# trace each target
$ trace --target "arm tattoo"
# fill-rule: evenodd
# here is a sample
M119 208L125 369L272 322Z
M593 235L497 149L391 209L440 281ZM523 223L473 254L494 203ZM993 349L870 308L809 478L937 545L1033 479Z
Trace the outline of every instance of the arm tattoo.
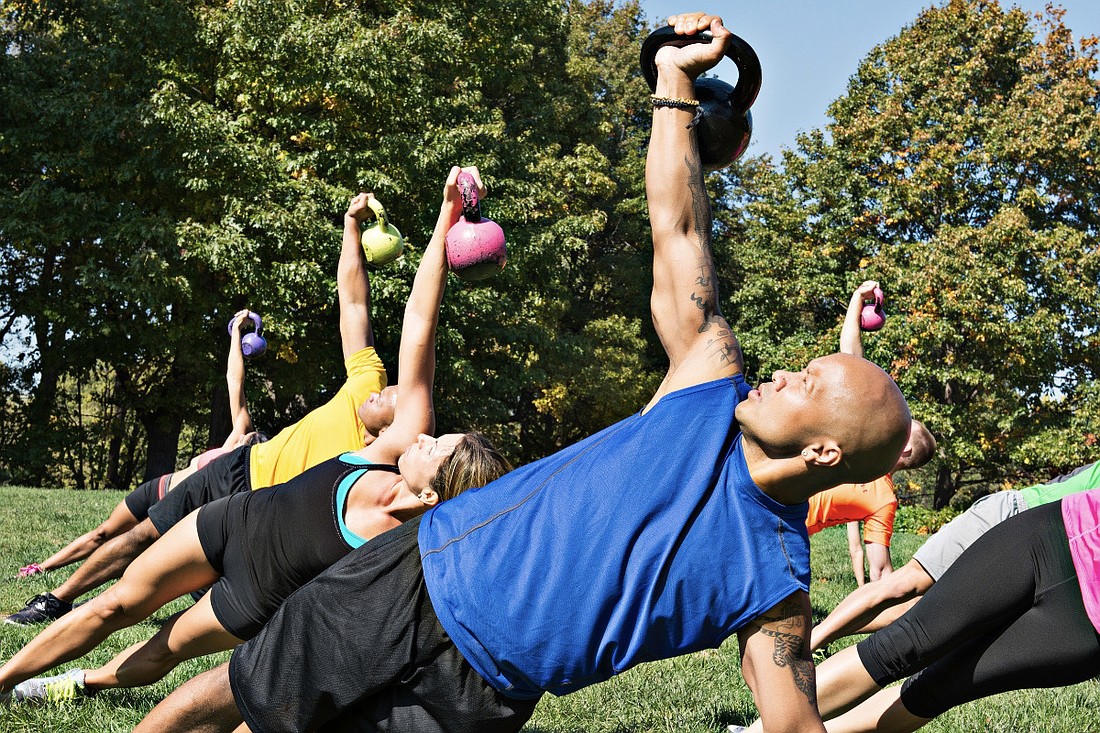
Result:
M699 251L699 276L694 280L699 289L690 296L695 305L703 314L703 319L698 329L699 334L710 331L714 317L718 315L717 296L714 267L710 249L711 239L711 216L710 205L697 153L684 158L688 171L688 184L691 196L692 215Z
M773 663L778 667L791 669L796 687L804 694L812 705L817 705L815 677L813 662L805 656L806 641L802 634L806 624L801 606L798 602L786 601L775 609L777 615L773 616L767 615L760 617L761 633L776 640L772 657ZM768 628L763 624L774 624L775 628Z

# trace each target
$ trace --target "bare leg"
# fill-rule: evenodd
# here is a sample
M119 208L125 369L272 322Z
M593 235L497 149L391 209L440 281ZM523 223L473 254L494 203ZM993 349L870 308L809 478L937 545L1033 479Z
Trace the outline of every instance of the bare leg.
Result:
M857 586L862 587L865 583L865 576L864 569L865 555L860 530L860 521L847 522L846 528L848 543L848 549Z
M824 620L813 629L811 636L811 650L816 650L836 639L855 633L877 617L879 613L883 610L921 595L931 587L934 581L917 561L911 561L903 567L878 581L866 584L847 596Z
M161 679L179 664L189 659L233 648L244 641L226 631L217 620L212 611L209 592L193 607L175 615L148 641L133 645L102 667L86 671L85 686L90 691L119 687L133 687L149 684Z
M909 733L918 729L931 720L914 716L906 710L900 699L901 686L894 686L880 691L862 704L827 723L826 727L829 733L869 733L873 732L888 733Z
M109 540L133 528L138 524L138 520L126 505L124 501L120 501L107 519L93 530L75 539L64 548L48 558L40 564L43 571L51 571L84 559Z
M877 581L894 571L888 546L876 543L868 543L866 546L866 551L869 567L869 575L872 582Z
M56 597L71 603L85 593L99 587L111 580L120 578L133 561L159 538L159 534L148 518L130 530L108 541L95 551L78 570L51 593Z
M165 731L199 733L225 733L236 730L247 731L233 697L229 681L229 664L225 663L215 668L195 677L180 687L154 707L135 729L133 733L161 733Z
M829 719L847 710L881 689L867 672L858 654L856 646L846 648L817 666L817 688L819 709L823 719Z
M115 631L138 623L166 603L188 592L202 588L216 581L218 576L207 560L200 546L193 512L170 531L156 546L155 550L144 554L134 562L120 582L90 602L75 609L44 630L0 669L0 692L5 690L56 665L76 658L88 652Z

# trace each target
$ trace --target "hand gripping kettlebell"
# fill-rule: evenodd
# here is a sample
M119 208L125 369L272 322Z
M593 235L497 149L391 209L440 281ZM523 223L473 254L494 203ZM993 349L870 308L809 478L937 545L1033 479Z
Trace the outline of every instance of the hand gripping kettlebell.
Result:
M404 242L403 237L396 227L389 223L383 206L375 197L368 197L368 205L375 215L375 221L364 224L361 236L361 240L366 260L370 264L378 266L388 264L400 256L403 250Z
M477 186L474 177L466 172L460 172L457 181L462 200L462 216L447 232L445 239L448 267L461 278L473 281L487 278L501 271L507 262L507 254L504 231L496 222L481 216Z
M258 314L250 312L247 318L251 319L254 325L254 331L244 334L241 338L241 345L242 353L245 358L252 358L262 356L265 352L268 344L261 334L262 328L262 322L261 318ZM229 334L233 336L235 317L230 320L228 327Z
M886 319L886 315L884 311L883 304L884 297L882 289L877 287L873 291L872 298L864 300L860 315L860 326L863 331L875 331L879 330L884 326Z
M726 55L737 65L738 77L736 86L711 78L700 78L695 81L695 94L700 104L701 116L695 127L702 164L706 170L712 171L727 167L739 158L747 148L752 134L752 118L750 109L760 89L762 73L759 59L750 45L738 36L732 34L731 43ZM713 36L708 30L689 36L677 34L674 28L666 25L652 32L643 43L640 61L643 74L651 89L656 90L658 72L655 59L658 50L665 45L684 46L697 43L709 43Z

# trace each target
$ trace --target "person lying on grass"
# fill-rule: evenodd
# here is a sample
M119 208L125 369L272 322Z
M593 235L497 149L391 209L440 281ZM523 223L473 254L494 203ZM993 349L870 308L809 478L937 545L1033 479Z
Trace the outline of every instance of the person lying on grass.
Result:
M0 669L0 692L15 700L72 698L78 690L93 692L112 687L129 687L156 682L185 659L231 648L254 635L288 595L351 550L469 488L485 484L511 468L486 439L475 433L430 437L434 427L432 392L435 367L435 333L447 272L443 237L462 212L457 184L458 167L448 177L436 228L418 269L405 313L399 358L398 411L391 426L368 447L333 458L276 487L219 498L186 516L131 565L119 583L46 629ZM55 678L27 678L88 652L113 632L140 622L167 602L208 585L213 587L193 607L171 617L151 640L126 649L100 669L73 670ZM481 183L476 167L468 171Z
M254 445L268 440L268 435L254 430L245 397L244 384L245 365L241 344L241 325L249 319L251 312L246 309L235 313L230 331L230 344L226 375L232 424L232 430L220 447L212 448L193 458L187 468L146 481L125 497L113 510L107 519L92 530L80 536L40 563L34 562L20 568L18 577L26 578L52 571L85 559L105 542L131 529L146 518L151 507L185 479L205 467L215 459L245 445ZM21 612L8 617L5 622L17 624L36 623L43 619ZM49 603L48 593L29 600L26 608L37 610L37 605Z

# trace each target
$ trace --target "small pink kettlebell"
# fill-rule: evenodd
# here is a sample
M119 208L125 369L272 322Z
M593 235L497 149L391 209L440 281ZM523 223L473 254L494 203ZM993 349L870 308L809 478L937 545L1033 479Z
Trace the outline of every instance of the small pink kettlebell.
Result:
M862 330L867 331L875 331L879 330L884 326L886 319L886 315L883 308L883 301L884 297L881 288L876 287L873 292L873 298L864 300L860 316L860 325Z
M445 242L449 268L465 280L475 281L491 277L503 269L507 261L507 253L503 229L495 222L481 216L477 186L473 175L461 171L457 180L461 195L463 212L460 220L453 225L446 235Z

